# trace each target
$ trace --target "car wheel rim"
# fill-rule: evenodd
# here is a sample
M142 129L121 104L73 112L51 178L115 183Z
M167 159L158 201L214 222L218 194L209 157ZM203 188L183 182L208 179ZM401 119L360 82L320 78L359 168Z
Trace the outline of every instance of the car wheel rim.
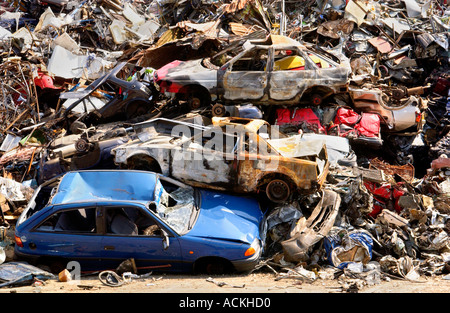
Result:
M225 108L220 104L216 105L214 105L213 110L213 115L218 117L222 117L223 116L225 112Z
M312 100L313 104L316 106L320 105L322 102L322 97L318 95L313 95Z
M88 151L89 147L89 143L84 139L79 139L75 144L75 148L77 152L82 153Z
M288 199L290 193L290 189L288 184L285 182L281 180L275 180L271 182L270 182L267 187L267 194L270 200L271 200L275 202L282 202Z

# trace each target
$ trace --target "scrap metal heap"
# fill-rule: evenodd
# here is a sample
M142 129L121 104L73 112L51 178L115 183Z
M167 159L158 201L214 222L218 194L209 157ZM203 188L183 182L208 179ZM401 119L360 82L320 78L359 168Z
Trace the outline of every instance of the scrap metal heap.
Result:
M66 0L22 0L1 3L0 12L1 79L0 84L0 149L2 230L10 231L36 186L49 178L70 170L115 167L111 158L99 159L99 153L133 139L129 129L134 123L156 118L184 121L195 113L207 120L215 116L243 117L244 108L252 108L251 116L280 127L286 135L332 138L326 143L330 165L327 178L319 190L310 194L295 194L282 203L261 200L267 210L267 237L264 257L257 269L268 268L276 273L278 279L294 277L309 281L330 277L359 279L366 284L378 283L385 276L419 281L422 275L442 275L448 280L450 276L450 82L449 60L450 8L446 0L337 0L319 1L301 0L284 2L280 0L134 0ZM322 86L314 91L303 105L256 105L248 98L224 103L218 92L202 99L197 92L161 92L153 74L169 63L203 59L210 69L218 69L244 50L247 42L262 42L274 35L283 35L304 46L345 59L351 65L346 89L329 95ZM0 247L9 256L11 242L5 239ZM115 78L103 79L115 69ZM325 75L324 62L317 75ZM349 141L338 143L338 137Z

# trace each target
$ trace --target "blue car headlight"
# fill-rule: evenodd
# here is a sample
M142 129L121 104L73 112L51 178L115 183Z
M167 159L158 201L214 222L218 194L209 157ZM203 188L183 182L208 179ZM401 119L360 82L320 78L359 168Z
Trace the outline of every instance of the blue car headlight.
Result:
M256 254L257 256L260 252L261 248L260 242L256 237L255 239L252 243L250 247L245 251L244 255L247 257L248 257L252 256Z

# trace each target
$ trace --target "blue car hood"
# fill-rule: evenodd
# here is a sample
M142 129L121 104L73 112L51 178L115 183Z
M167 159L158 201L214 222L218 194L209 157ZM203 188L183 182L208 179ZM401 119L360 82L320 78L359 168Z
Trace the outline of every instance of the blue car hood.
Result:
M188 232L188 236L211 238L241 242L245 242L251 244L255 238L259 238L260 225L263 218L263 214L256 199L249 198L241 196L234 196L206 190L201 190L201 199L199 215L195 224L192 229Z

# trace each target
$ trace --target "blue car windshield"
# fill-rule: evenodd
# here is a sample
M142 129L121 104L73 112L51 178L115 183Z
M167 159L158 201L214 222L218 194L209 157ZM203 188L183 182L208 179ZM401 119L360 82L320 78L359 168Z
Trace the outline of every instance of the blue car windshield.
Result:
M170 183L164 180L158 179L155 189L156 215L179 234L184 234L189 230L189 226L192 214L195 207L194 188L187 186L178 186Z

